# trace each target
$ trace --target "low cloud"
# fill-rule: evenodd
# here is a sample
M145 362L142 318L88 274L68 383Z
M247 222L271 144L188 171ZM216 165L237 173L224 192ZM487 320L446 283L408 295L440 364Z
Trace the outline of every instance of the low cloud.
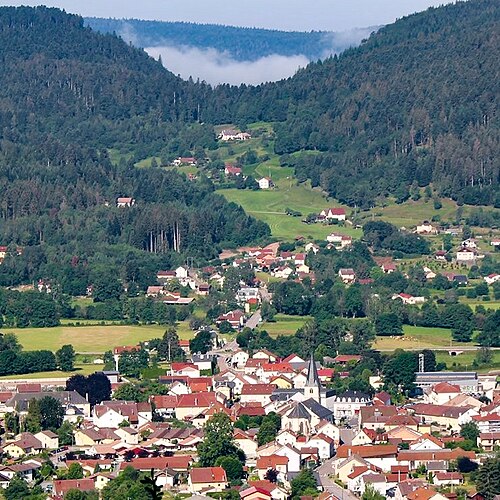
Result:
M304 55L286 56L276 54L260 58L254 61L238 61L232 58L229 54L220 52L213 48L203 49L186 46L155 46L155 47L144 48L149 55L156 59L160 56L165 67L172 72L179 75L184 79L191 77L215 85L223 83L238 85L242 83L254 85L266 82L277 81L294 75L299 68L304 67L310 62Z

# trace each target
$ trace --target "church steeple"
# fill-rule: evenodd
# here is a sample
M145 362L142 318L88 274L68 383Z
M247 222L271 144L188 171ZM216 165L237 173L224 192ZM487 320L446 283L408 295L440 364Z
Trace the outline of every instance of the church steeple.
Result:
M304 391L305 398L311 398L320 403L320 397L321 385L318 374L316 364L314 360L313 354L311 354L308 367L307 378Z

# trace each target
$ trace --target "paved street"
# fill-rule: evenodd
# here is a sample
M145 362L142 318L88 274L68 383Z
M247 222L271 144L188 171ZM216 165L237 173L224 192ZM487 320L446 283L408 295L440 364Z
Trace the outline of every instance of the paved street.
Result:
M262 319L260 310L258 310L249 318L245 325L247 327L251 329L255 329L258 326Z
M319 481L324 490L336 496L340 500L360 500L353 493L346 489L342 488L334 482L335 481L328 476L333 473L333 472L331 463L333 459L331 459L326 461L319 467L314 471L318 474Z

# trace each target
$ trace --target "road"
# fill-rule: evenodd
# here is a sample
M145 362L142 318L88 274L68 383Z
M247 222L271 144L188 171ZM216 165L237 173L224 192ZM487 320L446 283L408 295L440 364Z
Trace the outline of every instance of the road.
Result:
M340 500L360 500L353 493L348 490L341 487L335 483L333 479L330 478L330 475L333 474L332 464L333 458L326 461L319 467L315 471L318 475L320 483L324 490L332 494Z
M260 310L257 310L248 320L245 325L245 327L247 327L253 330L254 329L258 326L262 319L261 312Z

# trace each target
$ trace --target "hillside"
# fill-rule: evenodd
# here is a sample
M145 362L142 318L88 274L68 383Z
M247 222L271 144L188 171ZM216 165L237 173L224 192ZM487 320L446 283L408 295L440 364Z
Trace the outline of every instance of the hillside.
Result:
M83 19L48 8L0 8L0 184L2 192L0 211L1 246L8 246L7 256L0 267L0 285L15 285L41 279L57 279L64 293L85 294L86 287L96 279L120 280L132 290L145 288L154 278L156 271L184 261L186 254L202 262L217 256L222 247L251 243L270 234L266 225L247 216L242 209L215 194L211 181L192 182L182 175L161 169L136 169L133 160L113 164L107 148L116 147L127 148L139 156L164 147L176 153L188 151L195 146L211 147L215 140L213 127L194 123L198 100L206 87L181 81L140 50L127 46L120 38L95 33L83 26ZM122 208L116 206L117 197L134 197L135 206Z
M277 54L287 56L304 55L310 60L316 60L344 50L366 38L374 28L362 28L352 30L348 33L320 32L290 32L253 28L216 25L210 25L182 22L169 22L128 19L85 18L85 24L102 33L118 33L126 42L130 42L137 47L178 46L187 46L205 49L212 48L230 55L232 59L239 61L251 61L264 57Z
M314 186L320 186L341 201L353 206L370 207L379 198L392 194L401 200L408 199L410 185L426 186L431 183L439 196L449 196L462 203L500 205L499 184L499 137L496 117L499 93L498 62L500 58L498 38L500 6L493 0L470 0L412 15L382 29L359 47L323 62L313 63L292 78L278 83L243 89L232 95L229 103L220 97L212 111L215 118L227 111L239 123L258 121L279 121L275 148L277 153L286 154L301 150L320 150L323 154L301 160L282 160L287 164L294 166L299 180L310 178Z

